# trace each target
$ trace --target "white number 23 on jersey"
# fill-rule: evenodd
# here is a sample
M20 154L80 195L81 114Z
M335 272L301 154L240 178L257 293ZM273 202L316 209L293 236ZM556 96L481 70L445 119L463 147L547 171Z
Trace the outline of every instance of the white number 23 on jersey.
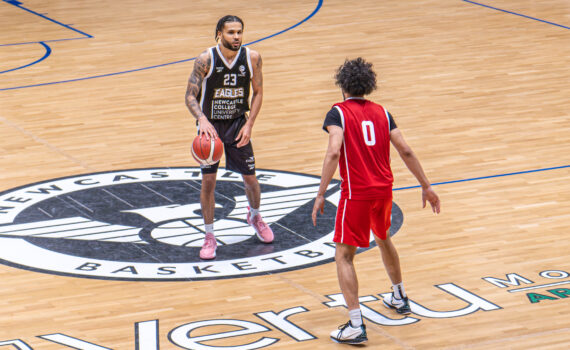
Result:
M236 86L237 82L237 75L235 74L225 74L224 77L224 83L223 81L224 86Z

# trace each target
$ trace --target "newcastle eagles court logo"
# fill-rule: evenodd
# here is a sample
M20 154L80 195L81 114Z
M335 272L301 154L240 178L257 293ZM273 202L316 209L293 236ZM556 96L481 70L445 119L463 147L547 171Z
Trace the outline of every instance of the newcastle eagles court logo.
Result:
M217 258L212 261L200 261L199 251L204 239L204 229L200 206L201 173L199 168L161 168L117 171L82 175L52 180L0 193L0 263L34 271L78 277L123 280L191 280L231 278L274 273L304 268L333 261L334 255L333 235L336 207L340 194L339 181L333 181L326 194L325 215L318 218L318 227L313 227L310 216L320 181L319 177L295 173L265 170L256 170L262 192L261 213L276 235L273 244L261 244L246 221L247 204L241 175L219 168L216 190L215 230L218 243ZM392 235L400 228L403 219L401 210L394 204L392 216Z

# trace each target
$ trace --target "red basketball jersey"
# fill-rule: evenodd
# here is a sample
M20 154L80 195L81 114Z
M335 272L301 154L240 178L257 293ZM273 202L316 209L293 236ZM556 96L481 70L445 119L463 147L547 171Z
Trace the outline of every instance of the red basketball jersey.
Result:
M339 169L342 180L341 187L341 199L362 199L391 198L392 192L393 176L390 165L390 124L388 114L382 106L362 98L351 98L334 105L340 112L343 126L344 137L339 164Z

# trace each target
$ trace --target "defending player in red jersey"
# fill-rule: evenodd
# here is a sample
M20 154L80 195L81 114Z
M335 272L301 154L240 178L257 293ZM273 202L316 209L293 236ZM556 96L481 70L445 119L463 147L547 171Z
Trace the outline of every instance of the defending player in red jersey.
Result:
M363 97L376 89L376 74L372 69L372 65L361 58L353 60L347 60L338 70L335 78L343 93L344 102L335 104L327 114L323 127L329 134L328 147L323 166L320 186L313 209L312 218L315 226L318 212L323 213L326 190L338 166L342 180L341 187L341 194L336 217L334 241L336 245L335 257L339 284L349 311L350 321L331 333L331 340L341 343L356 344L367 341L366 329L363 323L358 300L358 282L353 262L357 247L369 247L371 229L380 249L385 267L393 285L391 296L383 300L385 305L401 314L409 314L411 311L403 285L398 254L390 238L389 231L391 225L392 191L393 176L390 165L390 142L393 144L408 168L421 184L423 207L429 202L434 213L440 213L440 200L432 188L415 154L405 141L393 118L385 108Z

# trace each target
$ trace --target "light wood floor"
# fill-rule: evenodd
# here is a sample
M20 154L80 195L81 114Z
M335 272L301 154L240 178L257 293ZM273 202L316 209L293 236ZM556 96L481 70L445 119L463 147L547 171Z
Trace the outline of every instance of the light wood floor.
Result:
M392 164L395 180L394 200L403 211L404 222L394 239L401 258L407 292L416 303L436 312L459 310L468 305L456 294L463 289L489 308L454 317L428 317L415 306L415 323L390 327L367 320L370 349L568 349L570 339L570 242L570 1L483 0L479 3L457 0L358 1L318 0L182 1L95 1L25 0L20 4L0 1L0 65L0 190L6 193L15 188L63 177L128 169L195 167L188 148L197 129L183 102L193 58L212 44L216 20L226 14L236 14L245 20L245 43L265 38L297 24L295 28L251 45L264 59L264 103L253 134L257 168L319 175L328 136L320 129L325 113L341 96L332 79L335 70L345 59L361 56L374 63L380 87L370 98L386 106L420 159L443 202L439 217L422 208L419 189L400 189L417 184L395 153ZM308 268L253 277L198 281L124 281L70 277L0 264L0 349L73 349L95 349L219 349L255 349L264 344L269 349L339 349L348 347L330 342L328 333L347 320L346 308L326 306L330 295L340 293L333 261ZM391 291L377 248L356 255L361 297L374 296ZM297 339L256 314L269 311L277 313L299 307L287 320L298 329ZM259 333L198 342L198 337L256 326ZM389 319L403 319L374 300L362 304ZM246 323L207 326L188 333L199 321L236 320ZM455 296L443 288L455 288ZM484 279L494 277L496 285ZM152 331L158 327L158 341Z

